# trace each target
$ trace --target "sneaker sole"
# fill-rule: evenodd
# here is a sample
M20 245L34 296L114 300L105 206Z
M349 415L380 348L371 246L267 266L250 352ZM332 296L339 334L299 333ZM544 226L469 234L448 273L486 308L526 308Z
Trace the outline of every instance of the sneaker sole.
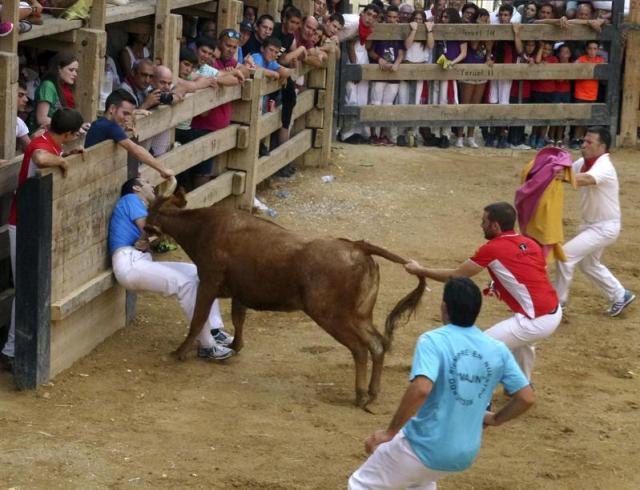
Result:
M231 352L224 355L215 357L207 356L200 355L200 353L198 353L198 358L208 360L216 361L225 360L235 355L235 352L231 351Z

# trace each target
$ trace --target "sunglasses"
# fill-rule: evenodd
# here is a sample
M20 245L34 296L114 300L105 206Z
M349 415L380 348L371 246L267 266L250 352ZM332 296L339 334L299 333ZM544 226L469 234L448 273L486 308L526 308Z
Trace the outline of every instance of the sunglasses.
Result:
M241 36L239 32L232 30L225 32L225 36L230 38L233 39L240 40Z

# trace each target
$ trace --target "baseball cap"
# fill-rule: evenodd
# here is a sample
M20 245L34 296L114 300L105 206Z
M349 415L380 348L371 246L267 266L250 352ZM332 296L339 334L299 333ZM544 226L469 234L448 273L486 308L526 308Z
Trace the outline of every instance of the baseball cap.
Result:
M244 31L253 32L254 28L253 29L253 25L250 21L246 20L242 20L244 21L240 22L240 31Z

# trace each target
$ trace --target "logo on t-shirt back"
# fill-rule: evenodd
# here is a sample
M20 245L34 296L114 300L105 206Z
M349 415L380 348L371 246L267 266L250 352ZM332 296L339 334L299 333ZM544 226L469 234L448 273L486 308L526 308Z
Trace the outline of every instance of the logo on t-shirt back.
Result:
M448 384L457 402L465 406L469 406L482 397L488 388L492 374L492 369L489 363L485 361L481 353L471 349L466 349L457 353L454 357L448 373Z

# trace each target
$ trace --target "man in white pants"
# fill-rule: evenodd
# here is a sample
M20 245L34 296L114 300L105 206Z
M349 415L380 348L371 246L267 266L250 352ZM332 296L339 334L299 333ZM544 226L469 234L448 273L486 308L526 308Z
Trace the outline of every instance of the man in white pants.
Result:
M546 263L540 246L533 240L515 232L516 210L510 203L500 202L485 206L481 224L487 242L472 257L461 264L455 269L433 269L423 267L413 260L404 265L408 273L444 282L453 277L470 277L476 275L486 267L492 279L490 286L485 290L485 294L494 295L506 303L515 315L486 330L486 334L505 343L510 349L527 378L531 379L535 358L534 342L549 337L559 325L562 317L562 311L555 291L546 273Z
M165 296L176 296L183 311L190 322L193 316L199 280L196 266L190 263L172 262L155 262L149 252L149 244L144 230L148 205L155 197L154 189L149 182L139 177L128 181L122 186L121 197L114 208L110 222L109 233L109 246L112 256L112 264L115 276L119 284L131 291L147 291L159 293ZM198 338L198 357L208 359L223 360L235 354L233 350L227 347L234 339L224 331L217 299L213 304L208 318Z
M620 282L600 261L605 248L615 242L621 230L621 215L619 203L619 185L616 171L608 153L611 142L611 136L609 130L603 127L592 127L587 130L581 149L582 157L572 164L577 186L580 187L582 222L578 235L562 246L567 259L565 262L557 261L556 288L561 304L565 304L568 299L569 289L573 274L576 265L597 285L611 303L607 314L613 317L618 315L636 298L635 294L624 288Z
M483 334L474 324L481 307L482 297L478 288L469 278L456 278L448 281L444 289L441 313L444 326L421 335L416 346L409 385L395 414L386 430L378 430L365 441L365 450L373 455L349 478L348 490L435 489L437 481L452 473L462 471L470 467L478 452L484 425L497 426L522 414L534 404L533 390L505 345ZM506 391L512 395L508 403L497 413L484 411L498 383L502 383Z
M347 47L349 63L363 65L369 63L368 49L371 43L367 39L377 21L380 10L375 4L369 4L364 9L359 18L356 38L347 42ZM369 82L365 80L347 82L345 88L345 106L362 106L367 105L369 96ZM347 123L341 130L341 140L350 143L363 143L368 141L369 131L363 124L356 121Z

